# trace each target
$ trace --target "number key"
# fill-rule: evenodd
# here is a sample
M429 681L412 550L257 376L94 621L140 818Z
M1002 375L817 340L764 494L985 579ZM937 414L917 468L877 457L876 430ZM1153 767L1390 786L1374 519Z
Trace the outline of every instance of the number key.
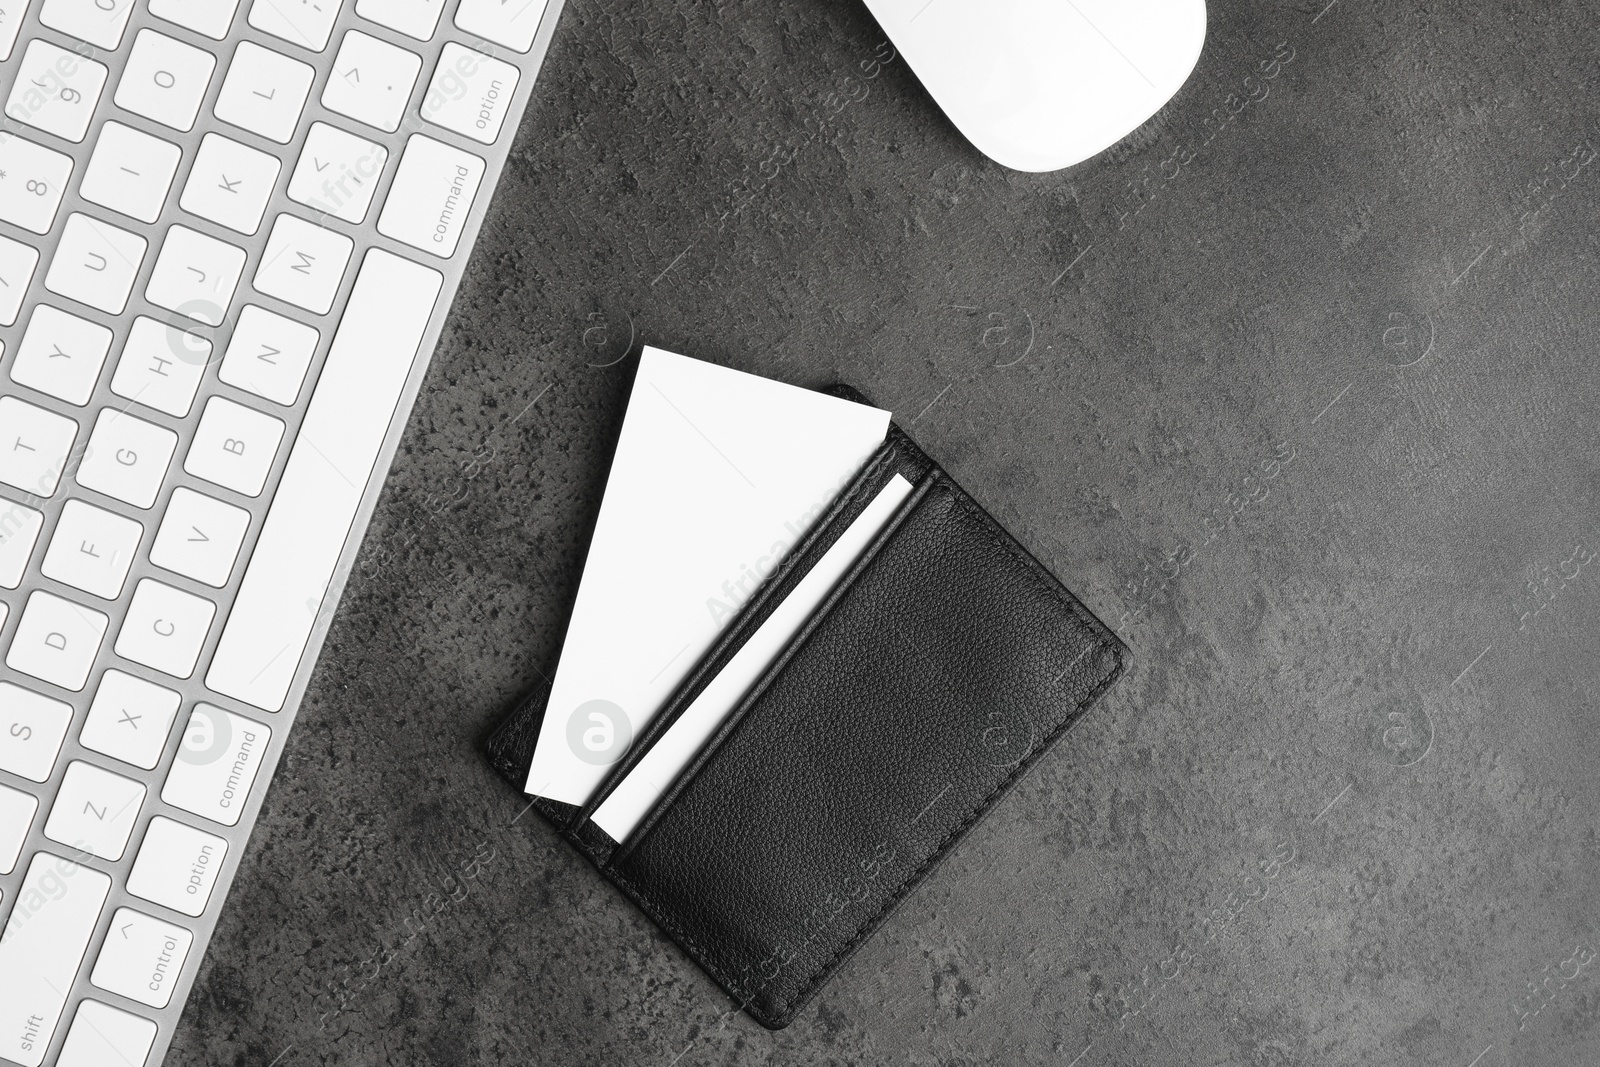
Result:
M150 0L150 13L155 17L184 26L215 40L225 40L234 17L239 0Z
M27 13L27 1L20 4L12 4L0 8L0 63L10 58L22 23Z
M4 110L8 117L73 142L83 140L108 74L107 66L35 38L27 46Z
M38 16L42 24L109 51L117 50L134 5L133 0L46 0Z
M0 219L41 235L49 232L73 168L71 157L43 147L9 132L0 131Z

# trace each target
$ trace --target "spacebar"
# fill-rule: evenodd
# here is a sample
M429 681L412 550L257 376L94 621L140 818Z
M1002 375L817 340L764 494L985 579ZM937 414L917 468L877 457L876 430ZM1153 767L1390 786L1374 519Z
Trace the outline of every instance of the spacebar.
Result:
M282 710L391 423L442 283L440 273L374 248L367 253L206 678L208 688L269 712Z

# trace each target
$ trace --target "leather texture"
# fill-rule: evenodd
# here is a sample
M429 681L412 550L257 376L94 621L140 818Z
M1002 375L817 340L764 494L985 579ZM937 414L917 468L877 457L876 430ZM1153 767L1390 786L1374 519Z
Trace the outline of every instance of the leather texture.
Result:
M1123 644L897 428L892 428L888 442L696 669L584 809L541 802L537 808L758 1022L782 1028L1015 781L1123 673L1127 653ZM893 473L912 477L916 490L826 601L628 840L616 844L587 821L589 813ZM521 790L549 690L544 686L524 698L488 744L495 767Z

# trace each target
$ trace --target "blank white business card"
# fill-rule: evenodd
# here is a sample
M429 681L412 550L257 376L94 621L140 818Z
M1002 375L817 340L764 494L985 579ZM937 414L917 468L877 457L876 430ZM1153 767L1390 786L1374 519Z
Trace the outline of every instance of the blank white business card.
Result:
M771 574L883 441L891 416L884 410L646 347L635 381L526 784L526 792L575 805L583 804L767 575Z

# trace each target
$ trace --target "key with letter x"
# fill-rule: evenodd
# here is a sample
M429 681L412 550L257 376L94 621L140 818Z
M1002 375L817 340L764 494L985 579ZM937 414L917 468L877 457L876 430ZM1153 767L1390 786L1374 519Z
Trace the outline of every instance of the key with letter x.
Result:
M83 747L147 770L156 767L181 701L178 693L112 668L102 678L79 739Z

